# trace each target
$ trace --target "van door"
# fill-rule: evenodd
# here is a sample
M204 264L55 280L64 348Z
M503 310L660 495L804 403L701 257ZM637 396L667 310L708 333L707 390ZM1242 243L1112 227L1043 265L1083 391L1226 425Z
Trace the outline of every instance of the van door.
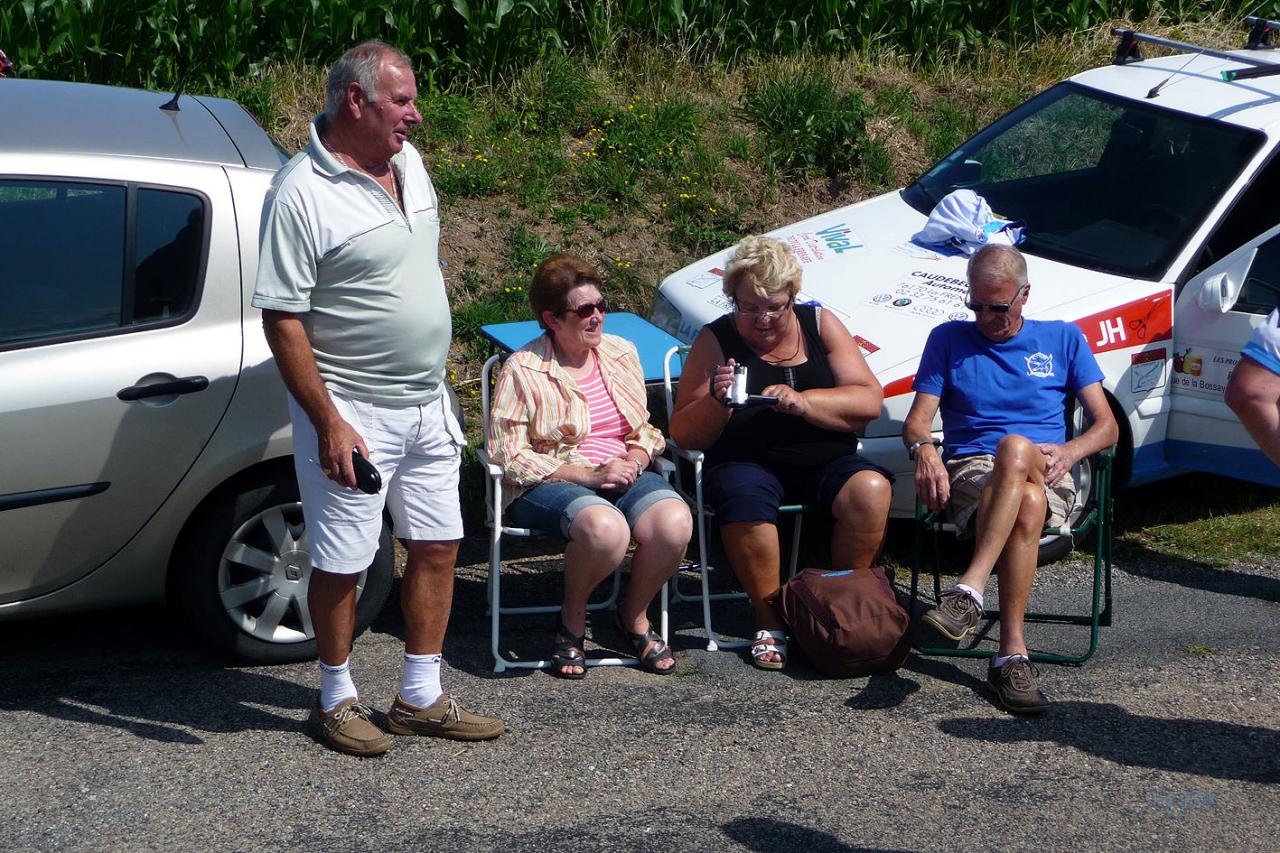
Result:
M1280 470L1268 460L1224 401L1224 392L1228 379L1253 331L1280 302L1280 226L1251 241L1191 279L1181 291L1175 304L1173 369L1171 387L1171 408L1165 457L1173 465L1271 485L1280 485Z

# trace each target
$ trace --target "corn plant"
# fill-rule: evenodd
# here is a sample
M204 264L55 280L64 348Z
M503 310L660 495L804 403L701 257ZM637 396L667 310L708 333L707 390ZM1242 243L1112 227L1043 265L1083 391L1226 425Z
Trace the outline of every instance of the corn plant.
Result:
M20 75L167 88L186 75L196 88L218 90L272 62L328 63L345 47L374 36L394 43L415 58L422 79L432 88L488 84L541 58L576 52L598 55L636 41L675 49L694 61L733 60L751 56L884 49L926 62L957 56L981 43L1024 43L1046 33L1085 29L1119 18L1139 19L1156 11L1178 20L1253 13L1274 18L1280 13L1276 0L1259 4L1254 0L1067 0L1053 4L1030 0L991 3L986 0L775 0L769 4L742 0L397 0L20 0L0 5L0 46L16 61Z

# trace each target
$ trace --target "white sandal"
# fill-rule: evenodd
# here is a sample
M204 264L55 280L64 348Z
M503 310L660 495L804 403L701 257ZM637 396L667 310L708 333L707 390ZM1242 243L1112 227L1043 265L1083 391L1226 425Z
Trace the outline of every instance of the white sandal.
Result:
M750 649L754 666L767 670L782 670L786 665L788 651L786 634L781 631L770 631L761 629L756 632ZM778 654L782 659L777 661L763 660L763 656L770 653Z

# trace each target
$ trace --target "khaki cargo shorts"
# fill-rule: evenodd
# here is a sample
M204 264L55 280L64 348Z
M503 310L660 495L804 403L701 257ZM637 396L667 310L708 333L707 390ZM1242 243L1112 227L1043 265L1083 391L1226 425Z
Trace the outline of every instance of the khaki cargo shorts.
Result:
M950 480L950 497L947 507L948 517L961 533L961 537L972 536L971 522L978 507L981 493L993 470L995 458L987 453L953 459L945 464ZM1057 484L1051 487L1046 484L1045 491L1048 504L1048 517L1045 526L1058 526L1066 522L1075 503L1076 485L1068 472Z

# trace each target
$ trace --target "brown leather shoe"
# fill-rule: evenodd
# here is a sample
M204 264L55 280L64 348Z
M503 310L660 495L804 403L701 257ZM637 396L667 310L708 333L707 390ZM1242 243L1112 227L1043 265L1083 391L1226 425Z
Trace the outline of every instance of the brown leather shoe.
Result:
M971 596L961 590L955 589L943 594L939 606L929 610L923 615L922 620L943 635L954 641L961 641L970 633L975 630L981 619L981 610Z
M408 704L397 694L388 713L388 728L393 734L429 736L466 741L475 741L496 738L504 732L504 726L501 720L478 715L465 710L447 694L443 694L429 707L421 708Z
M1039 714L1045 712L1052 704L1038 686L1038 669L1024 657L1016 657L1004 663L1000 668L988 667L988 681L1001 705L1009 712L1023 714Z
M392 739L373 723L371 709L354 698L340 702L330 713L324 712L318 702L313 708L307 722L307 730L316 739L339 752L364 757L377 756L387 752Z

